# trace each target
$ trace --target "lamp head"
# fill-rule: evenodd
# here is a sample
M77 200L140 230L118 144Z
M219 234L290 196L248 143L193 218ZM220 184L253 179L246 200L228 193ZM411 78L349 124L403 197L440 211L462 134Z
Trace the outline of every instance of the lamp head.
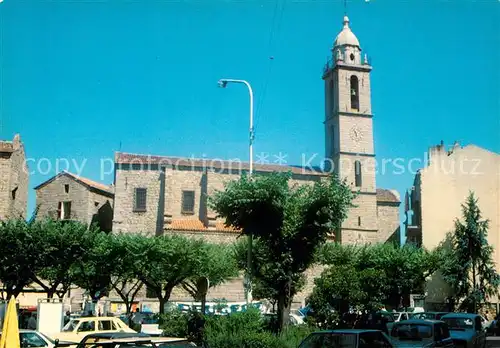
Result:
M218 83L219 87L224 88L227 86L228 81L223 79L219 80Z

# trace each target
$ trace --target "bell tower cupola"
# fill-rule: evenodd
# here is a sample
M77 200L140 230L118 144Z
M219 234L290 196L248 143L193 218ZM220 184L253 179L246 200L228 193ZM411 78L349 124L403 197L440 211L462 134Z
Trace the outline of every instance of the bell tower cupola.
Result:
M350 28L349 23L349 18L346 16L344 16L343 21L343 27L342 31L338 34L335 40L332 51L333 53L333 57L337 58L342 57L342 61L346 64L362 64L361 49L359 42L357 38Z

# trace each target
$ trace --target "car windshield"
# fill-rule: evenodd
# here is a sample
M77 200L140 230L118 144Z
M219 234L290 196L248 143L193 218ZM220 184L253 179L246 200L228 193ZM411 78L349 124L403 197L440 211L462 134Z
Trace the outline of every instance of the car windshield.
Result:
M62 332L73 332L76 328L79 323L79 320L71 320L63 327Z
M468 318L462 318L456 317L454 318L442 318L442 319L448 326L450 331L451 330L463 330L472 329L474 328L474 324L472 319Z
M427 320L436 318L434 317L436 316L432 313L417 313L412 315L412 318L417 319L422 319Z
M40 332L37 333L40 334L42 336L44 336L42 337L50 342L50 343L55 344L55 341L50 338L44 334Z
M356 344L357 338L356 334L344 333L324 333L320 334L313 334L304 340L300 346L300 348L321 348L325 347L338 348L347 348L354 347Z
M423 324L403 324L399 325L395 325L392 330L391 335L393 338L397 338L401 340L420 340L425 339L432 338L432 326Z

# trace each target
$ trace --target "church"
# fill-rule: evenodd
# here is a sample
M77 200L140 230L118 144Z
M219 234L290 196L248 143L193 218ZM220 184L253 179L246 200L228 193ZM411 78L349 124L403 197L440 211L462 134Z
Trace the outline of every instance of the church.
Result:
M351 30L347 15L343 20L343 27L333 43L331 58L324 67L323 75L325 95L325 110L324 123L326 168L334 171L342 178L346 178L353 191L358 193L355 204L334 240L341 243L374 243L400 240L399 195L395 190L376 188L375 163L376 159L373 135L373 121L370 76L372 68L362 51L359 41ZM119 152L115 154L115 166L113 231L124 233L144 232L152 235L179 234L195 238L202 238L215 243L233 243L238 235L238 231L226 226L207 205L207 197L217 190L222 190L226 181L236 179L250 169L248 163L203 159L196 159ZM329 174L324 170L291 166L255 164L254 174L263 174L271 172L292 172L292 184L304 184L314 182ZM225 298L231 301L243 300L243 290L239 279L237 287L242 291L230 291L226 285L209 293L209 298Z

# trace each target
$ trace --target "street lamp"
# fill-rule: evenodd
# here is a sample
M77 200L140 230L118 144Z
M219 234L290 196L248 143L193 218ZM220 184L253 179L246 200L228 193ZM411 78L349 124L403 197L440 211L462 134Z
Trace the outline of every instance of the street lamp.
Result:
M251 176L253 173L253 142L254 138L253 117L253 91L250 83L245 80L229 79L222 79L218 81L219 87L224 88L226 87L228 83L237 83L244 84L248 88L250 100L250 116L249 139L249 175ZM251 276L252 260L252 247L253 237L250 231L248 238L248 243L249 243L247 259L246 290L246 295L247 305L252 304Z

